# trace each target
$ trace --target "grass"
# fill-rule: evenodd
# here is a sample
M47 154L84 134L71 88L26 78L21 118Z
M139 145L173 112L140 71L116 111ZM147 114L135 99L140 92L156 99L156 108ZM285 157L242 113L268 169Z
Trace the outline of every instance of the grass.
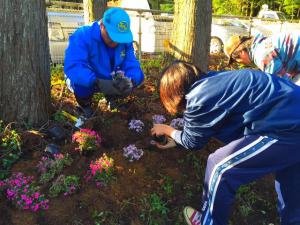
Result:
M162 225L167 224L168 218L168 214L170 210L167 207L167 203L163 201L159 195L153 192L150 196L146 197L141 200L142 205L143 205L141 214L140 215L141 219L148 225Z

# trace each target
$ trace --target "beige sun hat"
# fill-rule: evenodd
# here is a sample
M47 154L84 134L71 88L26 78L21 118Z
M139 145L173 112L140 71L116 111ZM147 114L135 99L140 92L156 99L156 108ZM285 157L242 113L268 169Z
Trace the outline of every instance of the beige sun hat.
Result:
M248 36L244 36L234 35L229 38L229 40L225 43L224 48L224 52L229 59L228 61L228 65L230 65L233 61L232 55L239 46L244 42L252 38Z

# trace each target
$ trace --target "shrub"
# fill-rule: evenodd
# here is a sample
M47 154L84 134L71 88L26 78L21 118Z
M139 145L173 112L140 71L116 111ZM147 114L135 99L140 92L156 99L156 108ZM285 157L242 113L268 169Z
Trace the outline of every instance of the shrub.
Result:
M68 176L60 175L53 183L49 190L49 193L50 197L55 197L59 195L60 193L64 193L64 196L66 196L74 194L79 188L79 179L77 176L71 175L73 176Z
M9 172L9 171L12 166L19 158L22 152L21 149L21 139L18 133L9 126L5 127L3 123L0 119L0 180L3 179L8 176Z
M39 172L41 173L40 182L42 183L46 183L53 179L55 176L62 172L63 168L66 166L72 165L71 164L73 160L67 153L65 156L62 154L56 154L55 153L54 158L46 157L42 157L42 160L38 163L37 167Z

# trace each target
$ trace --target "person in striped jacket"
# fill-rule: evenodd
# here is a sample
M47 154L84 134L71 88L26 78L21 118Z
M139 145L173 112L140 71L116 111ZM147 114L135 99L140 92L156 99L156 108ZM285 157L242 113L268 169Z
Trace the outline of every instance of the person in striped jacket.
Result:
M179 145L191 150L200 150L208 143L209 139L213 137L222 141L226 145L218 149L208 157L204 185L203 201L198 211L190 207L184 208L184 215L188 225L227 225L230 209L233 203L236 191L240 186L251 182L265 175L272 173L276 176L275 188L278 194L280 215L282 225L300 224L300 113L300 87L291 82L274 75L270 75L258 70L252 70L248 69L232 71L204 73L192 64L184 62L175 62L163 71L160 83L160 95L162 103L170 114L183 114L184 126L182 130L178 130L170 126L162 124L155 124L151 131L152 136L160 136L164 135L169 139L166 144L155 143L158 148L165 149Z
M253 63L262 71L269 74L275 74L286 79L290 80L300 86L300 37L299 33L280 33L267 37L261 34L258 34L254 37L238 36L236 35L231 37L224 45L224 51L229 59L229 64L235 61L242 64L249 65Z

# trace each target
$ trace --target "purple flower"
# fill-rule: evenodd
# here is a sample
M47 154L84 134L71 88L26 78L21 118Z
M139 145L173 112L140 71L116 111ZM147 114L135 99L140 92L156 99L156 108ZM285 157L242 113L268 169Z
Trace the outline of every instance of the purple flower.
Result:
M155 115L151 118L153 119L153 123L156 124L161 124L165 122L166 120L166 118L162 115Z
M140 120L131 120L129 124L129 128L130 130L134 130L139 133L143 131L144 123Z
M16 194L13 190L7 189L7 195L8 199L13 199L14 198Z
M143 151L142 149L138 149L135 145L130 145L128 146L123 148L123 156L129 159L130 162L133 162L135 160L139 160L143 155Z
M34 194L34 198L37 199L39 198L40 194L39 192L35 192Z
M177 119L173 119L170 124L171 127L173 127L177 129L183 128L184 126L184 119L182 118L175 118Z
M96 182L96 186L97 188L101 188L102 187L106 185L102 182Z

